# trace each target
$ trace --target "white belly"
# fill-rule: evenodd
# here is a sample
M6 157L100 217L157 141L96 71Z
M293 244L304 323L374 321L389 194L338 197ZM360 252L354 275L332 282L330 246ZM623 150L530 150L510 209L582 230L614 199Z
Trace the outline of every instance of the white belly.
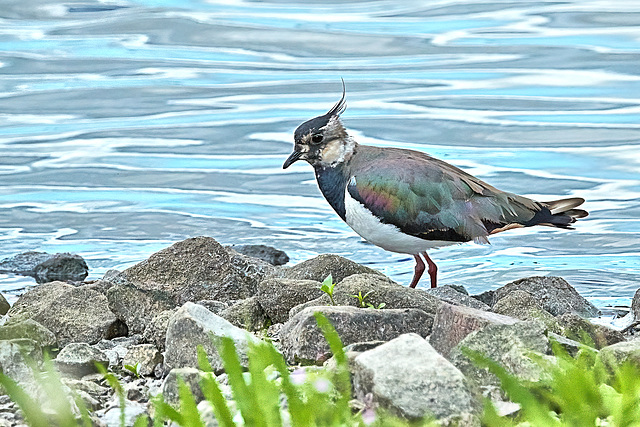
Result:
M434 248L455 244L459 242L439 241L431 241L408 235L402 233L399 228L393 225L383 223L359 202L351 197L348 191L345 191L345 198L346 222L353 230L367 241L388 251L400 253L415 254Z

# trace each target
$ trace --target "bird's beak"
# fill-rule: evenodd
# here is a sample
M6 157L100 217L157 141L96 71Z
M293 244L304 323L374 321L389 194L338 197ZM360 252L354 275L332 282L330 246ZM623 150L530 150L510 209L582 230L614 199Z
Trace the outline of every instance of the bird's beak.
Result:
M287 168L295 162L300 159L303 153L299 151L294 151L286 160L283 165L283 169Z

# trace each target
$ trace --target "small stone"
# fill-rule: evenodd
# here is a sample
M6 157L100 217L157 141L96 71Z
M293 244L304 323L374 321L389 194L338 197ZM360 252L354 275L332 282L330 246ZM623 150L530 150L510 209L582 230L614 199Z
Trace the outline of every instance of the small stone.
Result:
M313 364L321 364L331 356L330 348L318 326L314 313L319 312L325 316L336 330L344 345L364 341L388 341L404 333L414 332L423 337L428 335L431 329L432 316L419 309L389 309L379 310L359 308L348 306L328 306L326 307L309 307L292 317L283 327L280 336L282 351L287 360L292 363Z
M432 346L443 356L448 357L451 350L467 336L474 331L481 329L490 324L515 324L518 320L513 318L494 313L463 306L458 306L445 303L442 303L435 315L432 332L429 340Z
M92 373L99 372L95 364L100 364L106 369L108 366L109 361L105 354L101 351L92 347L85 343L70 343L62 349L55 359L56 366L61 372L78 378Z
M144 415L147 411L147 405L135 401L125 400L124 405L125 420L124 423L125 426L133 426L137 418ZM117 406L114 406L99 414L99 419L109 427L114 426L121 426L121 408Z
M153 374L156 365L163 362L163 356L153 344L141 344L139 345L135 345L129 348L123 360L123 365L127 365L135 367L138 375L143 376L149 376ZM135 373L131 372L129 373L133 374Z
M195 302L198 304L203 306L213 313L219 315L225 310L230 307L230 303L223 302L214 300L202 300Z
M263 245L232 245L231 249L243 255L260 259L275 266L283 265L289 262L289 257L285 252L269 246Z
M631 363L640 369L640 339L633 339L633 340L621 342L607 346L601 349L598 356L606 365L613 369L620 367L623 363Z
M145 340L155 345L160 351L164 351L165 349L166 334L170 318L173 316L178 309L176 307L175 309L162 311L153 317L150 322L148 322L143 334Z
M349 260L340 256L331 254L323 254L284 270L284 277L289 279L304 280L311 280L321 282L331 273L333 280L337 283L349 276L362 273L382 275L382 273Z
M471 390L470 385L462 373L452 364L434 350L429 343L417 334L404 334L373 349L360 354L353 361L353 380L356 396L362 401L370 392L374 403L395 414L410 419L420 419L426 416L432 416L448 425L475 418L472 414L479 412L480 406L478 399Z
M633 313L635 322L636 321L640 321L640 289L638 289L634 294L631 305L631 310Z
M0 294L0 315L4 315L9 311L10 307L10 305L4 296Z

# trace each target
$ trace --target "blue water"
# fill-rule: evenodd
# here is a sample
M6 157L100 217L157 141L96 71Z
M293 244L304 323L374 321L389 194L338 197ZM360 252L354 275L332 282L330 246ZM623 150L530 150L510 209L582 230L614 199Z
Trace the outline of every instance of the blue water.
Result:
M433 251L432 258L439 264L441 283L463 284L472 292L480 292L528 275L560 275L598 305L628 304L640 281L640 6L632 2L567 1L429 2L365 1L318 3L181 0L106 0L102 1L2 0L0 14L0 259L30 250L79 253L90 263L90 278L98 278L109 268L123 269L180 239L207 234L224 243L264 243L286 250L294 264L321 253L337 253L379 269L401 283L408 283L413 271L412 257L389 253L364 243L332 212L317 190L310 166L300 162L283 172L281 165L292 149L292 132L300 122L325 112L338 99L344 77L349 107L342 119L359 142L423 150L461 167L500 188L544 200L582 196L591 215L570 232L543 228L512 231L492 238L492 245L465 244ZM12 298L34 283L30 278L0 274L0 290Z

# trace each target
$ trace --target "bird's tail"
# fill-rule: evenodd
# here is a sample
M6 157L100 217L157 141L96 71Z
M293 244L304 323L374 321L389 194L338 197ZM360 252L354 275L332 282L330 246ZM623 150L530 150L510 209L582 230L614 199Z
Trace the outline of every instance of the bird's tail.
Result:
M570 198L540 203L547 209L543 209L535 215L530 222L535 222L529 225L544 225L562 228L571 228L570 224L575 223L578 219L583 218L588 216L588 212L582 209L575 209L586 201L582 198Z

